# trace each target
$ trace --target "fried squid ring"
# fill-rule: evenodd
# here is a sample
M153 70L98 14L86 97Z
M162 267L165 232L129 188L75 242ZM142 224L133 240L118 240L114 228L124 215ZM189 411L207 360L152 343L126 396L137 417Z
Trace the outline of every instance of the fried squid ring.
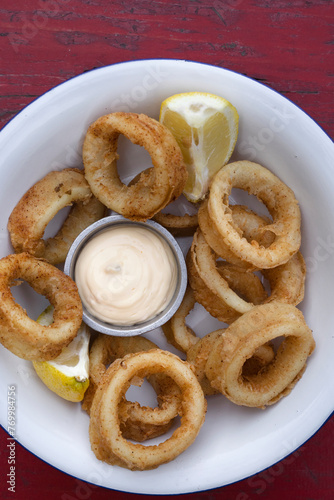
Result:
M196 230L198 226L198 215L196 214L192 215L188 214L180 215L176 215L167 213L159 212L153 217L153 221L154 220L167 229L175 236L189 236L193 235Z
M195 257L196 247L194 252L189 252L187 258L188 277L190 285L193 290L195 300L203 306L209 313L220 321L230 324L238 318L241 314L237 308L232 305L228 305L226 301L219 297L215 290L210 289L202 278L197 269L195 262ZM222 279L226 282L231 291L243 299L246 303L257 304L261 304L267 299L268 295L258 277L251 273L247 273L242 269L223 261L217 261L214 273L218 273Z
M196 377L188 364L172 353L155 349L149 351L128 355L112 364L103 376L96 393L92 404L89 431L91 446L97 458L112 465L116 465L133 470L148 470L156 468L160 465L171 461L183 452L192 444L199 432L205 418L206 408L206 401ZM180 416L181 414L181 424L167 440L157 445L147 446L136 444L126 440L122 435L118 413L120 404L130 384L133 377L145 377L159 373L163 373L172 378L179 388L182 394Z
M185 321L187 316L193 308L196 302L192 289L188 285L182 302L175 314L162 326L163 331L168 342L181 352L186 353L191 347L197 343L199 339L195 334L191 328L187 326Z
M158 212L151 218L155 221L164 227L171 232L174 236L189 236L193 235L198 226L198 214L191 215L186 213L183 215L176 215L168 213L162 212ZM141 174L138 174L130 181L129 186L131 186L138 182ZM150 169L147 169L142 173L147 175ZM182 193L176 193L175 199Z
M194 372L200 384L205 395L217 394L219 391L213 388L205 373L206 362L213 346L215 342L226 329L221 329L210 333L201 338L196 336L192 329L186 325L186 317L193 308L196 302L192 288L189 286L186 291L183 302L175 314L162 328L169 343L187 355L187 360L194 368ZM252 374L256 373L272 360L274 356L274 352L271 345L262 345L254 353L252 357L245 362L243 370L246 374Z
M253 304L247 302L231 289L228 283L221 275L218 271L216 265L216 255L207 243L199 227L194 236L190 252L191 258L191 263L194 267L193 276L196 272L206 286L217 299L222 307L226 306L232 310L236 311L240 315L250 310L253 306Z
M300 252L296 253L288 262L276 268L261 271L264 277L268 280L271 292L269 297L258 277L240 268L216 260L217 256L209 246L199 228L195 235L187 262L189 274L189 282L194 291L195 300L203 305L211 315L224 322L229 324L256 305L276 300L294 305L298 304L303 300L306 272L306 268L304 260Z
M261 246L268 248L273 242L276 236L271 232L264 229L270 223L270 219L266 217L260 216L246 207L241 205L229 205L234 226L239 233L241 237L246 238L247 242L255 241ZM207 242L217 255L230 263L247 270L254 270L255 266L248 262L242 260L235 255L228 247L225 243L223 238L217 231L209 216L208 207L208 201L207 199L202 202L198 212L198 221L202 232Z
M271 289L270 297L264 302L271 302L275 300L293 305L297 305L302 301L304 297L306 273L306 265L302 254L298 251L288 262L278 267L260 271L268 281Z
M216 342L225 331L225 329L220 329L206 335L202 338L193 346L187 351L187 360L194 368L194 372L201 386L203 391L206 396L217 394L220 392L217 389L213 388L205 373L206 366L208 358ZM247 359L243 366L242 375L245 376L256 374L273 360L275 355L273 347L269 343L261 346L256 350L251 358Z
M68 345L77 333L82 321L82 306L76 285L71 278L47 262L36 258L27 253L8 255L0 260L0 342L13 353L22 359L44 361L56 358L64 347ZM29 318L24 309L15 301L10 288L20 279L25 280L36 292L46 297L54 307L53 322L50 326L44 326Z
M152 408L140 406L138 402L131 402L124 399L120 404L119 411L120 425L124 438L142 441L159 436L168 431L178 413L180 402L180 391L170 378L161 373L149 376L148 380L157 394L158 407ZM89 357L90 363L89 374L90 384L85 394L82 405L83 409L89 413L94 396L101 379L109 364L123 357L128 354L150 350L157 347L154 343L143 337L115 337L107 335L99 334L92 344Z
M208 357L211 351L214 344L219 337L224 331L224 328L220 330L217 330L206 335L202 338L187 351L187 362L194 367L194 372L202 388L204 395L208 396L220 393L218 390L213 388L205 373L205 369Z
M104 205L128 218L133 220L144 221L152 217L174 199L180 195L183 190L187 177L187 172L180 149L171 132L164 126L157 121L143 114L116 112L100 117L90 126L86 135L83 147L83 159L86 178L94 194ZM132 142L145 148L150 155L154 167L140 173L138 181L131 185L127 186L120 180L117 170L117 148L118 138L121 133Z
M239 161L227 165L220 169L212 181L208 201L208 210L211 221L216 231L220 234L230 251L243 261L247 261L258 269L265 269L275 267L286 262L298 251L301 241L301 234L300 230L301 218L299 206L292 190L272 173L261 165L247 161ZM268 247L261 246L255 241L249 242L240 235L240 230L235 227L229 207L229 196L233 187L242 189L255 196L266 205L266 206L274 221L261 229L271 231L275 236L273 243Z
M16 253L27 252L38 258L42 258L53 264L58 264L65 261L68 251L74 240L85 228L105 215L106 208L93 196L82 170L70 168L51 172L33 186L26 192L13 210L9 218L8 227L12 244ZM55 237L43 240L43 235L48 224L59 211L69 205L73 205L62 227Z
M305 368L307 359L314 350L315 344L311 330L307 325L301 312L294 306L275 301L271 303L257 306L242 316L226 329L224 333L215 343L208 358L205 371L206 375L212 386L236 404L246 406L263 408L276 402L290 392L303 373ZM278 348L273 360L257 373L253 374L243 374L243 366L259 347L280 337L284 338Z

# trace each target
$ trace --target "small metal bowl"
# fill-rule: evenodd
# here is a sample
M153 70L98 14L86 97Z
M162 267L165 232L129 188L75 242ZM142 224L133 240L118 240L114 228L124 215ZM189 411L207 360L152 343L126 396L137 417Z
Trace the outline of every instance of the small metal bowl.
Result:
M184 296L187 284L187 270L183 254L180 247L174 237L163 227L159 224L151 220L144 222L135 222L118 215L111 215L98 221L82 231L73 243L68 253L64 267L64 272L75 281L75 270L76 262L80 252L87 243L99 233L113 226L130 224L134 226L141 226L155 233L168 243L172 251L177 264L177 285L173 297L165 309L160 313L154 317L144 322L129 326L124 326L109 324L97 318L88 311L83 304L83 319L86 324L95 330L105 334L117 336L136 336L152 330L159 327L168 321L172 317L179 307Z

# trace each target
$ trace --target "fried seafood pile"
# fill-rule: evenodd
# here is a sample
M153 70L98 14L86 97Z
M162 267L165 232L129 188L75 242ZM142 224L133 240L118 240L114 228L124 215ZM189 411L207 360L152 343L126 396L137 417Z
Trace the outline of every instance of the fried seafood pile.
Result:
M27 191L9 217L8 228L15 254L0 259L0 341L5 347L26 360L53 360L74 338L82 322L82 305L75 283L54 265L64 261L74 238L87 226L106 215L109 208L130 219L141 221L154 218L177 236L194 235L187 257L189 285L179 311L162 327L167 340L183 354L179 356L163 350L143 337L122 338L95 334L90 349L90 383L81 406L90 416L89 435L92 449L99 460L133 470L152 469L175 458L193 443L204 421L207 406L205 396L223 394L236 404L264 408L289 393L302 374L315 345L312 334L297 306L303 300L306 269L300 250L300 211L293 192L264 166L246 161L231 163L221 168L212 181L209 190L196 215L175 216L160 211L181 195L188 176L179 146L168 128L145 115L118 112L101 117L88 128L83 148L84 171L71 169L50 173ZM154 167L144 171L127 186L121 181L117 171L117 141L120 134L148 150ZM12 296L10 289L20 279L25 280L54 306L53 324L44 326L32 320ZM225 325L200 339L186 323L186 317L197 302ZM244 206L228 205L232 187L240 188L257 197L267 207L270 217L262 217ZM157 394L158 407L150 408L126 400L126 393L130 385L141 385L146 378ZM72 205L71 211L57 235L45 241L43 237L46 226L58 211L66 205ZM171 435L157 446L137 444L170 431ZM181 423L175 430L178 415ZM270 292L263 286L267 282Z
M238 161L224 166L213 178L209 192L199 208L197 228L187 258L189 286L179 310L163 327L166 337L171 344L186 354L188 362L192 365L206 395L221 393L233 402L240 405L263 408L276 402L290 392L305 370L306 362L315 347L313 336L301 312L295 307L303 300L306 271L305 262L299 250L301 239L301 216L297 201L292 190L267 169L258 164L247 161ZM230 326L211 333L200 339L186 324L186 318L196 302L200 303L210 314ZM232 188L239 188L257 197L267 208L271 218L258 215L245 206L228 205Z

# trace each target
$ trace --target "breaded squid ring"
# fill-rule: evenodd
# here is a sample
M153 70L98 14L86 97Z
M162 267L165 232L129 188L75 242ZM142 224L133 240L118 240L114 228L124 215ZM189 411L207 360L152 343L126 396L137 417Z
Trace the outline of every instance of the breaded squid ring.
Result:
M223 308L229 307L228 308L235 311L240 315L252 309L253 304L246 301L232 290L227 282L222 275L218 272L216 262L216 255L207 243L200 229L198 228L194 236L190 252L191 263L190 270L193 265L194 269L194 272L197 273L206 286L218 300Z
M27 252L38 258L42 258L53 264L58 264L65 261L68 251L75 238L87 227L104 216L107 209L93 196L83 172L78 169L69 168L61 171L52 171L30 188L23 196L13 210L9 218L8 227L12 244L16 253ZM61 209L73 204L72 208L63 225L55 237L43 240L43 235L48 224Z
M271 303L257 306L242 316L226 329L213 346L206 365L205 372L212 386L223 394L234 403L240 405L263 408L276 402L290 392L303 373L305 368L307 359L314 350L315 344L310 328L308 327L300 310L289 304L284 304L276 301ZM243 366L259 347L280 337L284 339L278 348L273 361L257 373L253 374L243 374Z
M303 300L306 271L305 261L299 251L288 262L275 268L261 271L264 277L268 279L271 291L269 296L265 291L258 277L240 268L216 261L217 257L206 241L199 228L194 237L190 253L187 260L189 275L189 281L194 291L195 300L205 307L211 315L224 322L229 324L256 305L277 300L281 302L297 305Z
M288 262L275 268L263 270L261 272L264 277L268 280L271 290L270 296L264 302L271 302L275 300L282 302L291 304L296 306L301 303L304 297L306 273L307 271L305 261L300 251L298 251Z
M183 215L176 215L159 211L151 218L171 232L175 236L189 236L193 235L198 226L198 214L191 215L186 213ZM128 185L131 186L138 182L141 174L138 174L132 179ZM143 175L147 175L151 169L146 169L143 173ZM176 198L182 193L175 193L179 195L174 197Z
M194 372L201 386L203 391L206 396L217 394L220 392L217 389L213 388L205 373L206 366L208 358L216 342L220 336L224 334L225 329L220 329L207 334L202 338L193 346L187 351L187 362L191 364L194 368ZM273 347L269 344L266 344L261 346L256 350L251 358L247 359L243 366L242 375L247 376L258 373L262 369L273 360L275 355Z
M100 117L88 128L83 147L83 159L86 178L94 194L104 205L128 218L133 220L144 221L151 218L171 201L180 195L184 187L187 177L187 172L180 149L171 132L164 126L157 121L143 114L116 112ZM137 182L128 186L122 183L117 172L117 148L118 138L121 133L132 142L145 148L151 157L153 167L141 173Z
M167 229L175 236L189 236L193 235L196 230L198 226L198 218L197 214L192 215L188 214L180 215L176 215L167 213L159 212L152 218L157 222Z
M158 349L128 355L121 359L115 361L104 374L95 395L91 409L89 431L91 446L97 458L112 465L116 465L133 470L148 470L157 468L159 465L170 462L188 448L195 440L205 419L206 403L203 392L189 364L183 361L177 356L169 352ZM146 446L128 441L122 436L118 413L119 405L129 386L132 378L137 376L141 378L158 373L163 373L173 379L181 391L181 424L167 440L157 445Z
M190 327L186 325L186 317L194 307L196 300L193 291L190 286L188 286L183 299L176 313L166 323L162 325L162 329L168 342L181 352L186 353L191 347L197 343L199 339Z
M246 238L247 242L255 241L261 246L267 248L273 243L275 236L272 232L264 230L265 226L269 225L271 220L267 217L260 216L245 206L239 205L229 205L234 226L239 233L241 237ZM251 271L256 269L254 265L237 257L228 247L224 241L223 237L217 231L209 216L208 207L208 201L207 199L202 202L198 212L198 221L202 232L207 242L217 255L232 264L247 270Z
M8 255L0 260L0 342L8 349L19 357L29 360L45 361L56 358L65 346L69 344L76 335L82 321L82 306L76 285L73 280L55 267L47 262L36 258L27 253ZM54 307L53 323L49 326L44 326L29 318L24 309L15 301L10 288L15 284L15 280L25 280L38 293L46 297Z
M206 335L202 338L187 351L187 362L194 367L194 372L202 388L204 395L208 396L220 393L218 390L212 387L210 382L207 378L205 372L205 368L207 361L209 355L211 351L214 344L225 329L221 329L212 332Z
M180 391L171 379L163 374L149 376L148 380L157 393L158 407L152 408L140 406L138 402L123 400L120 404L119 411L120 425L124 437L138 441L142 441L159 436L167 431L173 423L174 419L178 414L180 403ZM89 413L94 396L101 379L109 364L129 354L158 348L153 342L141 336L133 337L115 337L107 335L99 334L92 344L89 357L90 365L89 372L90 384L85 394L82 405L83 409Z
M301 241L301 233L300 229L301 217L299 206L292 190L266 168L258 164L247 161L238 161L222 167L215 176L211 184L208 200L208 212L212 223L216 231L220 234L230 251L243 261L247 261L258 269L268 269L285 263L298 251ZM233 187L242 189L255 196L265 204L273 220L270 224L263 227L262 231L269 230L276 236L270 247L261 246L255 241L249 242L240 235L240 231L235 226L229 207L229 196Z
M187 258L187 265L189 282L193 290L195 299L199 303L213 316L225 323L229 324L238 318L241 314L232 301L230 305L217 294L215 289L210 289L206 284L197 269L195 262L196 248L194 252L189 252ZM214 274L218 273L222 279L226 282L231 291L231 297L232 292L241 297L243 301L256 305L264 302L268 296L259 278L254 274L245 272L242 268L232 265L224 261L216 261L215 270L211 270Z
M192 329L186 325L186 318L195 305L196 301L192 288L188 285L183 301L175 314L162 328L168 342L187 356L187 360L194 368L194 372L200 384L205 395L217 394L219 392L212 387L205 374L205 368L206 362L215 341L226 329L217 330L208 334L201 338L196 336ZM272 360L274 355L272 347L268 345L260 347L245 364L245 373L255 373Z

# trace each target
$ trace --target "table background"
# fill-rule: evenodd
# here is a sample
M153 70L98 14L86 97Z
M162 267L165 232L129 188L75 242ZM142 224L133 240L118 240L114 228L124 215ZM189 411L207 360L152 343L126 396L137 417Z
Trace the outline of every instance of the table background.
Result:
M302 108L333 138L334 134L333 111L333 30L334 4L332 0L229 0L225 1L193 0L117 0L1 0L0 9L1 88L0 126L2 127L26 105L52 87L84 71L122 61L151 58L178 58L208 63L244 74L276 90ZM333 498L334 484L334 454L333 450L334 422L333 416L305 445L281 462L255 476L229 486L207 492L183 495L183 498L210 500L221 498L229 500L247 500L257 498L274 500L283 498L292 499L328 500ZM8 452L6 445L7 433L0 428L0 442L1 498L62 500L87 499L125 499L127 495L90 485L69 476L46 464L17 444L16 449L16 492L12 493L7 490Z

